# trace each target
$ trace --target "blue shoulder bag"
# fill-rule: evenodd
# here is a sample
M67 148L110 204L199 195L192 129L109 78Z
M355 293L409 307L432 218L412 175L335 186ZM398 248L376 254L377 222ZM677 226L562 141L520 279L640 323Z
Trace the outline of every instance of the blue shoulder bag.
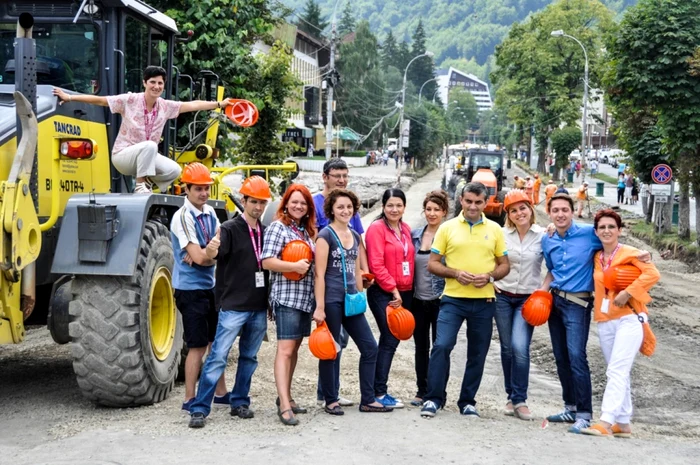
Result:
M345 249L332 227L327 227L337 242L341 252L342 268L345 296L344 301L345 305L345 316L348 317L359 315L365 312L367 307L367 300L364 292L358 292L354 294L348 294L347 280L345 258ZM354 240L354 234L353 236L353 242Z

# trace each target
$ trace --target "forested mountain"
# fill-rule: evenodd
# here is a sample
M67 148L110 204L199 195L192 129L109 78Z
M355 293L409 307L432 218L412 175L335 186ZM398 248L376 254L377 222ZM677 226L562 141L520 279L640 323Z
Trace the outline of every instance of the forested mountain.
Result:
M492 58L495 46L506 36L512 23L524 20L530 13L541 10L553 0L338 0L337 17L347 7L359 19L368 19L371 30L382 42L390 30L398 42L409 41L421 18L427 34L427 49L435 52L435 63L446 67L452 65L485 78L493 65ZM635 4L637 0L601 0L613 11L620 12L630 5ZM317 0L325 19L329 20L337 0ZM306 0L281 0L285 5L294 9L299 16L303 13ZM298 16L292 16L291 20L298 21Z

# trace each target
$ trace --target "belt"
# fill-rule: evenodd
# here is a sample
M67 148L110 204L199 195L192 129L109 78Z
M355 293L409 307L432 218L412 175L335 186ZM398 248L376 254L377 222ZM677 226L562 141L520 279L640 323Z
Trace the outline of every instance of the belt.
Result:
M500 290L499 288L500 293L506 296L513 298L526 298L530 296L530 294L522 294L512 293L504 290Z
M550 290L555 294L571 302L586 308L590 302L582 299L590 299L592 296L590 292L567 292L557 289Z

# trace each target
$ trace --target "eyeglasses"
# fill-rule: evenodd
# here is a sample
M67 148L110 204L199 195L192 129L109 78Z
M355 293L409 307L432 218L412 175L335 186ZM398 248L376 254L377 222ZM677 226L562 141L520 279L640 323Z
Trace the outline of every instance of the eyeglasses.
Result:
M348 179L350 175L346 174L328 174L328 176L333 178L336 179Z
M617 225L600 225L596 228L599 230L604 230L608 229L609 230L613 230L618 228Z

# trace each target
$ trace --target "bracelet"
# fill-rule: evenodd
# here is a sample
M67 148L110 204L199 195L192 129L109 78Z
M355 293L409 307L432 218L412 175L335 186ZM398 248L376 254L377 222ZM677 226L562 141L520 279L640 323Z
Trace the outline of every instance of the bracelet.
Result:
M219 101L217 101L217 105L218 109L221 109L221 102Z

